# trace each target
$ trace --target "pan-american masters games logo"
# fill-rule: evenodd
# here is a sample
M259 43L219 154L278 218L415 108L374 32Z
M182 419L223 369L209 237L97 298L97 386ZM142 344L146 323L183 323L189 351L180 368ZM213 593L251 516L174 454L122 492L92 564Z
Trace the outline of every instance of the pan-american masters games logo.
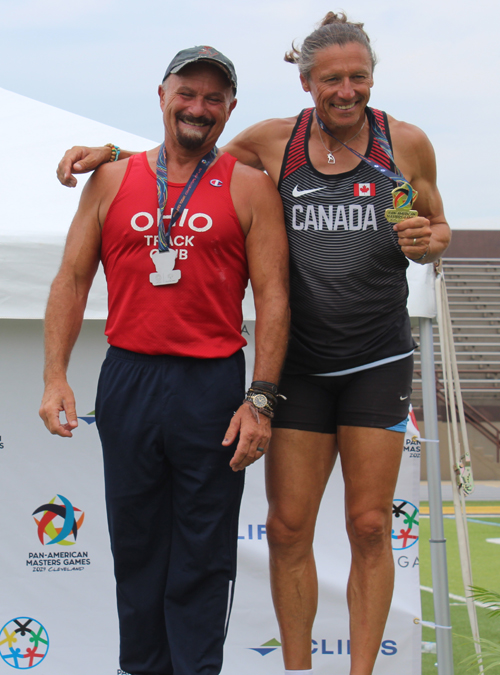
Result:
M38 527L38 537L42 545L58 544L66 546L73 546L76 542L78 531L83 523L84 519L84 513L78 508L74 507L68 499L61 495L56 495L62 503L57 505L55 497L48 503L37 508L32 514ZM35 518L36 514L43 514L39 519ZM77 512L82 515L77 516ZM58 521L61 521L58 527Z
M59 494L49 502L38 507L32 514L37 526L38 539L43 546L58 545L65 548L75 546L79 531L84 521L85 514L82 510L76 507L63 495ZM56 550L47 552L42 551L36 552L29 552L26 566L31 567L33 572L56 571L81 571L91 563L87 552L68 550Z
M37 620L27 617L18 617L7 622L0 631L0 658L8 665L16 669L32 669L45 659L49 648L49 637L45 628Z
M400 499L394 499L393 504L393 511L392 546L393 550L400 550L407 549L414 545L418 540L419 524L418 518L419 514L419 509L415 505L408 501Z

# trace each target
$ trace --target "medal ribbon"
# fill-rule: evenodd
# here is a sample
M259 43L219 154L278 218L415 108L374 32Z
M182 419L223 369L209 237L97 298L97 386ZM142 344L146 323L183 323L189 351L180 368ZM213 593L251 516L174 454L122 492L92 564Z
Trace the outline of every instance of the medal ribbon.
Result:
M374 115L367 108L367 113L374 136L395 167L395 172L382 166L348 146L333 135L319 117L317 111L315 111L317 123L323 132L327 134L362 160L373 168L398 184L403 182L408 183L399 169L395 164L391 148L388 139L378 123Z
M162 142L159 153L157 163L157 192L159 209L158 238L158 248L160 252L169 251L169 246L171 229L182 213L197 186L208 169L217 156L217 148L215 147L200 160L182 191L172 211L169 226L166 232L163 217L168 195L167 172L167 160L165 146Z

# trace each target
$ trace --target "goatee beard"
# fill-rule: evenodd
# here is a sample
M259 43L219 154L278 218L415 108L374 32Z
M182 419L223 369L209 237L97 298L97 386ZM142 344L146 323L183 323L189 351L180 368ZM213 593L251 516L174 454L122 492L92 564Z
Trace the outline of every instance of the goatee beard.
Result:
M177 128L176 135L177 140L181 146L188 150L198 150L205 142L206 138L213 123L211 119L206 117L194 118L188 115L177 119L189 124L191 122L209 125L209 129L199 135L196 132L192 135L188 134L184 134Z
M177 132L176 136L177 140L182 147L188 150L196 150L200 148L204 143L207 135L201 136L187 136L180 134L182 133Z

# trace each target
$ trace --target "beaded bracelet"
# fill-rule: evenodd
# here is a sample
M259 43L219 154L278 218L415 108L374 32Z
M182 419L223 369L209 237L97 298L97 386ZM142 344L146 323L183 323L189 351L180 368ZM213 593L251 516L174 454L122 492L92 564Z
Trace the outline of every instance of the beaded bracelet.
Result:
M121 152L120 148L111 143L108 143L104 146L111 148L111 156L109 160L109 162L114 162L118 160L120 152Z

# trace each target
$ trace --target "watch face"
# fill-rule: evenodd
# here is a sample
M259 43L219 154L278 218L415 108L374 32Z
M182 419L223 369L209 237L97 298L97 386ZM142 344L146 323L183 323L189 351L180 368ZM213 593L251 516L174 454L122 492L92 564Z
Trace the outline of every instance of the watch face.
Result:
M267 398L265 395L261 394L257 394L252 397L253 403L256 407L261 408L265 407L268 403Z

